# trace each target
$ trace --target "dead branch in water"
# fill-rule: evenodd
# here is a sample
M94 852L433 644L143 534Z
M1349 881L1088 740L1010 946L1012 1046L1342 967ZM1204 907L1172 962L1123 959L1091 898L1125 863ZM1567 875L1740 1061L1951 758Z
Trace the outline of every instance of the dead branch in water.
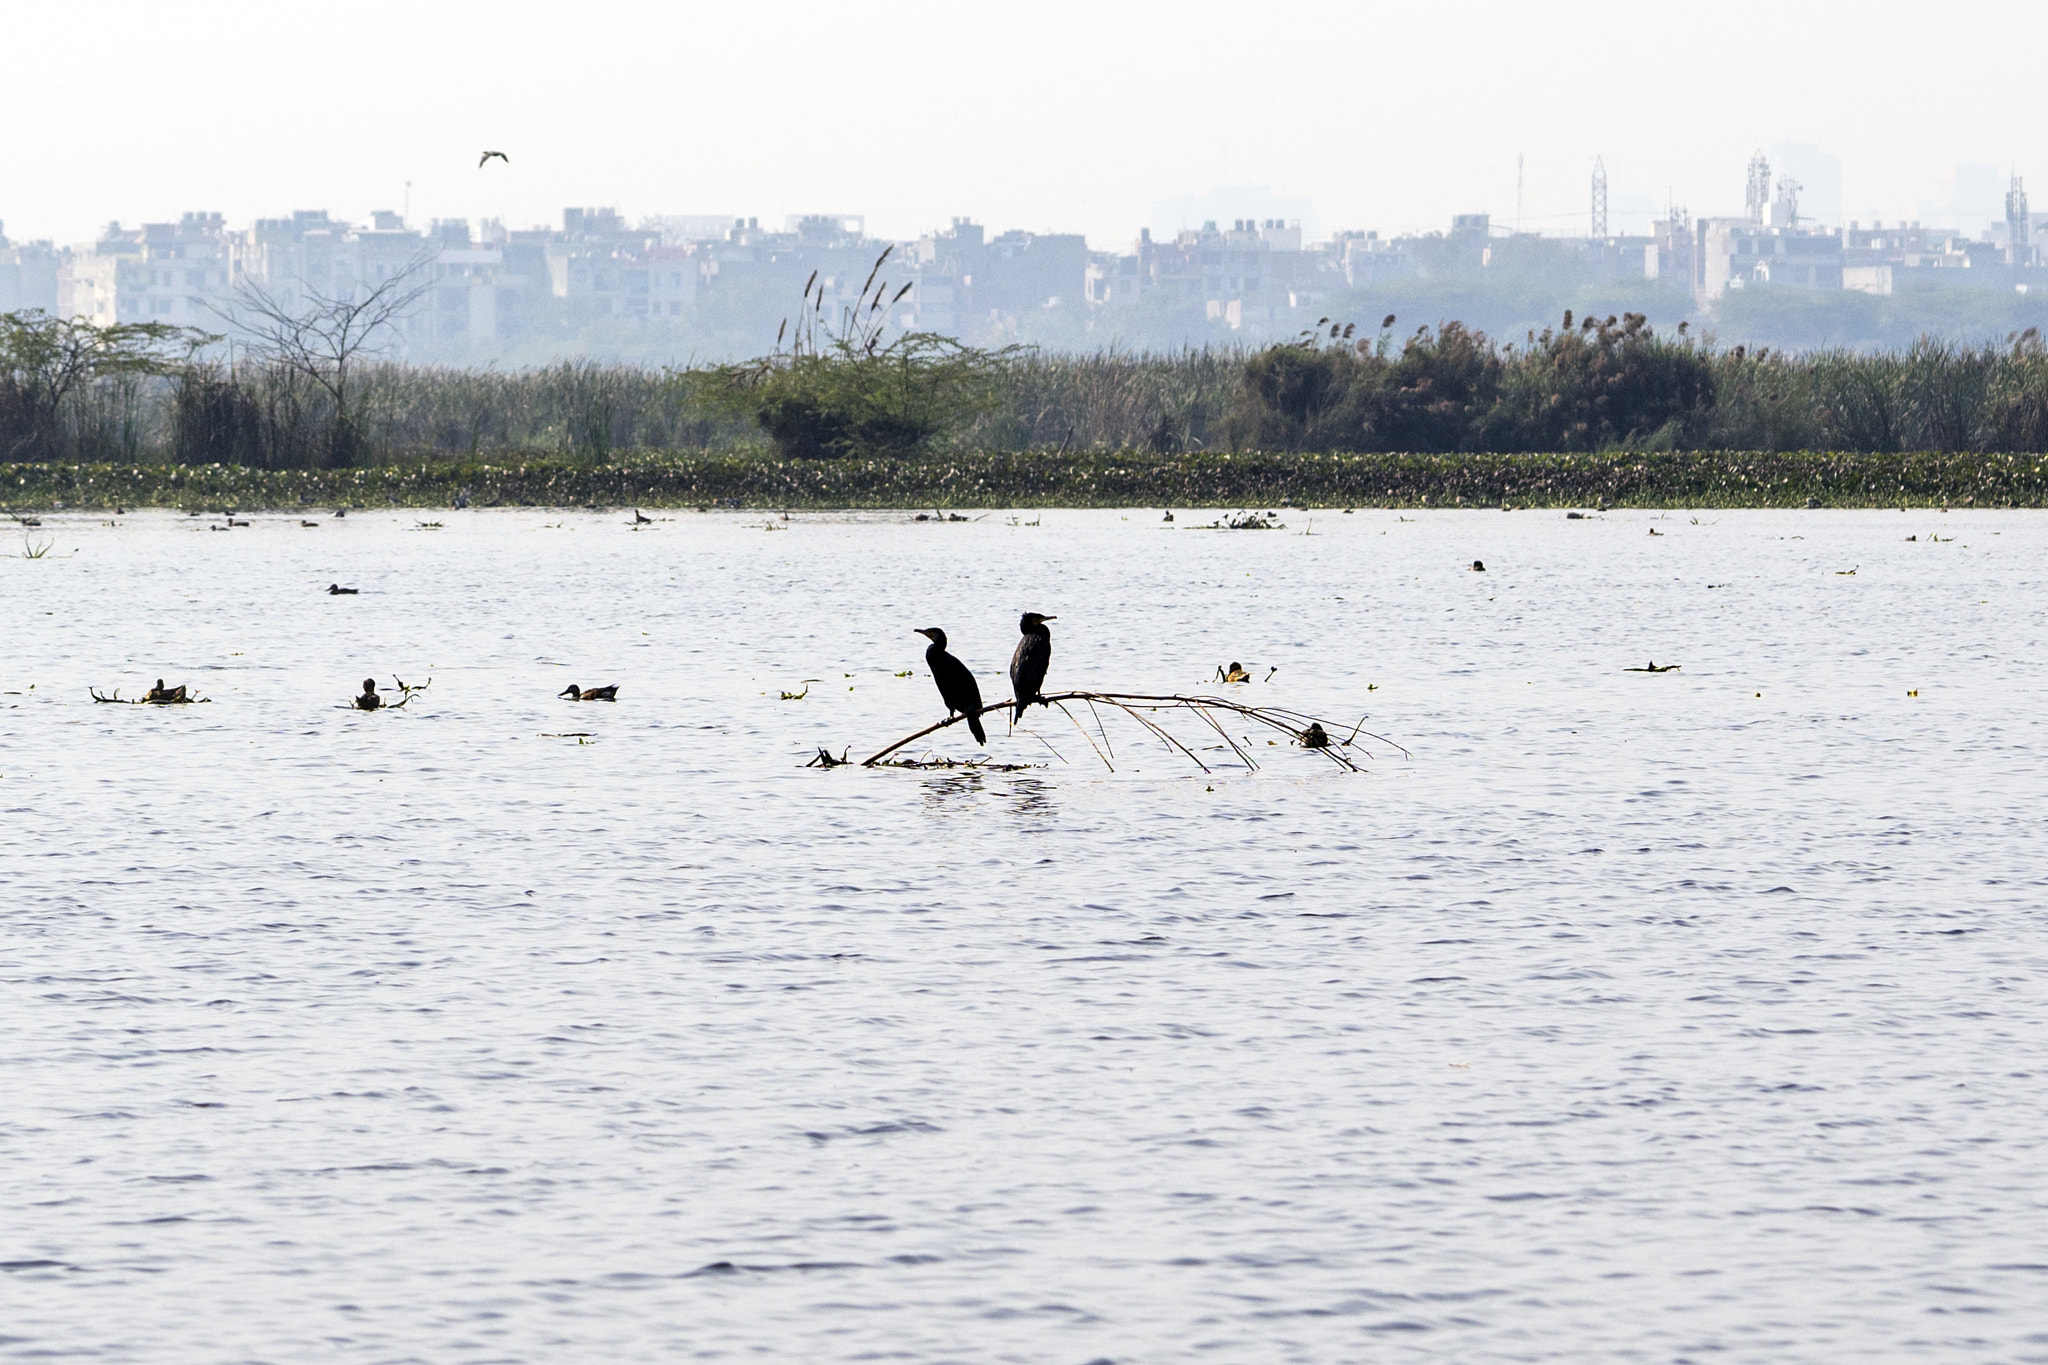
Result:
M167 689L165 695L128 699L119 698L119 688L113 689L110 694L102 695L94 688L89 687L89 693L94 703L146 706L177 705L210 703L211 699L201 696L187 695L185 685L174 689Z
M1385 737L1362 731L1362 720L1345 738L1336 737L1340 730L1313 717L1287 708L1255 706L1221 697L1183 694L1129 694L1077 690L1045 695L1041 700L1071 721L1108 769L1114 771L1114 757L1100 708L1120 712L1206 773L1212 771L1193 750L1156 718L1160 712L1184 712L1207 724L1247 768L1257 769L1248 738L1232 737L1221 722L1224 716L1236 716L1285 735L1291 743L1319 752L1345 770L1364 771L1349 752L1362 734L1408 755L1406 750ZM961 712L904 737L862 761L862 766L927 766L898 760L885 763L889 756L924 737L969 719ZM1067 709L1066 702L1086 705L1094 722L1094 733ZM977 716L1012 709L1013 700L982 706Z

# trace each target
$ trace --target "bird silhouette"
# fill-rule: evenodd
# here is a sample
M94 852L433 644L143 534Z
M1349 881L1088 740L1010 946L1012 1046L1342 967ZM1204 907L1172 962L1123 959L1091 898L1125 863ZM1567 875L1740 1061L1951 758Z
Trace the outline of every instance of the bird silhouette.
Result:
M951 714L964 712L970 730L979 744L986 745L987 739L980 717L982 700L977 682L971 670L947 649L947 637L942 628L918 628L916 633L925 635L931 642L926 651L926 659L936 685Z
M480 169L491 159L495 158L505 161L509 166L509 157L501 151L487 151L483 152L478 163Z
M1021 638L1014 653L1010 666L1014 706L1013 723L1020 722L1028 705L1035 700L1043 703L1041 688L1049 667L1051 648L1050 634L1044 623L1057 618L1027 611L1020 619Z

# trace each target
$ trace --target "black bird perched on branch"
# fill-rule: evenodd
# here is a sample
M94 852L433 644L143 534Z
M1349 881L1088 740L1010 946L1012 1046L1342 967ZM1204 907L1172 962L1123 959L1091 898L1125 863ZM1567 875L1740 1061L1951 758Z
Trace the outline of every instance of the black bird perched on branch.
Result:
M1013 723L1020 722L1028 705L1035 701L1042 702L1041 688L1049 667L1051 652L1050 634L1044 623L1058 618L1027 611L1020 619L1021 638L1010 663L1010 676L1013 687L1014 710Z
M972 671L947 649L947 637L942 628L917 628L916 633L925 635L931 642L926 651L925 657L941 696L948 707L949 714L964 713L970 730L979 744L986 745L986 735L980 717L983 704L978 685Z
M483 167L492 158L503 160L509 165L509 157L501 151L487 151L482 152L479 162L479 168Z
M357 710L373 711L383 706L383 699L378 693L374 679L366 678L363 683L363 693L355 699L352 704Z

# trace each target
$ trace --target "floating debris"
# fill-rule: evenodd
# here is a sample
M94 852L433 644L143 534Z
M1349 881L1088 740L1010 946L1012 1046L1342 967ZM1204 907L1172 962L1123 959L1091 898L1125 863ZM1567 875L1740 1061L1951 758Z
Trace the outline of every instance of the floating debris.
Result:
M1652 660L1646 666L1625 668L1624 671L1647 673L1663 673L1680 670L1681 666L1676 664L1658 665Z
M1026 763L1000 762L979 756L960 758L934 756L920 759L900 758L889 759L869 766L917 771L962 769L978 771L1013 772L1030 770L1034 765ZM845 762L842 758L831 763L816 766L840 766Z

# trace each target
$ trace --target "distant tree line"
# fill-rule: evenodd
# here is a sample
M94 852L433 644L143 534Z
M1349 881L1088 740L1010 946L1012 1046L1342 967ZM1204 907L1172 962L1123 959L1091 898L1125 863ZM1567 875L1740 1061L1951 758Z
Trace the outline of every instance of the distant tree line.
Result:
M158 461L311 470L449 458L544 455L603 464L631 451L757 449L797 460L919 453L935 450L1040 451L1560 452L1618 450L2048 452L2048 352L2033 327L1992 346L1931 341L1880 354L1721 349L1680 329L1660 334L1639 314L1573 320L1504 344L1455 322L1398 335L1394 317L1369 330L1328 320L1293 342L1261 349L1067 355L1020 348L989 352L944 339L833 331L746 365L663 368L573 360L517 371L410 366L378 358L374 316L317 303L305 313L256 314L231 353L215 338L142 323L102 327L35 313L0 315L0 461Z

